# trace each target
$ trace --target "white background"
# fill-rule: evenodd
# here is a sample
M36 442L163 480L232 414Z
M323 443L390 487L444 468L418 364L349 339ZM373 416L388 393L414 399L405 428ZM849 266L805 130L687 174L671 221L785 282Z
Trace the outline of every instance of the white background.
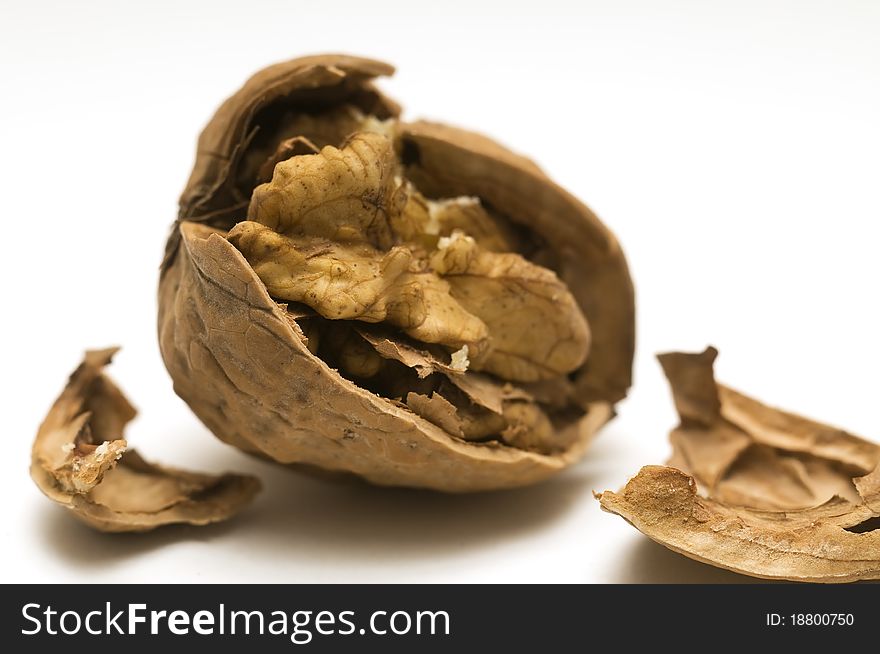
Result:
M588 581L738 581L744 578L689 561L652 543L620 519L601 512L590 491L617 488L643 464L663 462L668 452L666 433L676 420L653 353L718 345L720 378L771 402L878 439L880 172L880 2L475 2L214 2L38 2L4 3L0 32L0 173L3 217L2 274L2 494L0 577L3 581ZM546 484L521 491L457 497L312 480L253 460L216 441L173 393L155 338L155 287L163 243L191 165L197 133L220 102L257 68L289 57L330 50L373 56L395 63L400 71L382 87L405 105L407 117L425 116L480 129L535 159L549 174L592 206L621 239L630 261L639 299L636 386L583 462ZM142 412L127 436L147 457L209 471L248 470L264 479L265 490L252 508L231 523L205 528L167 528L148 535L111 536L93 533L41 496L27 475L30 445L38 424L86 347L124 345L111 372Z

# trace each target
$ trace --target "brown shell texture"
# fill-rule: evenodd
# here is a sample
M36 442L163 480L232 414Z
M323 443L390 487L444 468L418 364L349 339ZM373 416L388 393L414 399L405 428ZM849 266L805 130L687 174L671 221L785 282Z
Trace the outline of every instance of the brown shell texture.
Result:
M533 162L478 134L432 123L399 121L400 107L377 91L372 79L394 72L388 64L340 54L296 59L261 70L221 106L199 138L196 162L168 243L160 281L158 327L161 352L177 393L220 440L278 462L354 474L373 483L462 492L521 486L540 481L578 460L630 386L634 339L634 293L624 256L614 236L585 205L552 182ZM542 341L542 329L559 336L558 345ZM535 308L545 312L546 320L536 320Z
M718 352L713 347L700 354L670 353L659 357L671 387L681 423L670 435L674 453L667 466L646 466L618 493L607 491L597 496L603 509L619 515L654 540L690 558L755 577L810 582L833 583L880 579L880 446L830 426L775 409L715 382L712 366Z
M110 361L116 349L88 351L83 361L70 377L68 384L51 408L36 437L32 452L31 476L44 494L90 526L107 532L146 531L166 524L183 523L202 525L224 520L235 514L251 501L261 486L253 477L230 474L215 476L162 467L145 461L133 450L128 450L123 434L125 425L135 416L135 409L102 370Z

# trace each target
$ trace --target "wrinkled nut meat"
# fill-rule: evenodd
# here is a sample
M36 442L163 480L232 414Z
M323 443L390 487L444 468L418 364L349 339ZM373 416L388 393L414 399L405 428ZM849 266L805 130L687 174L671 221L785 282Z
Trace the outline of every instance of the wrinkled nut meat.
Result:
M195 167L181 199L179 218L170 236L160 282L159 336L162 355L178 393L218 438L247 451L281 462L352 473L375 483L463 491L519 486L539 481L578 459L630 385L634 332L633 292L625 261L615 238L586 207L547 178L532 162L481 136L440 124L400 122L398 106L375 89L371 79L394 72L387 64L345 56L316 56L283 63L259 72L221 106L200 137Z
M110 361L116 349L88 352L40 427L32 449L31 477L46 496L72 511L75 516L96 529L113 532L144 531L166 524L183 523L202 525L227 519L249 503L259 489L259 482L252 477L230 474L215 476L189 472L148 463L133 450L128 450L123 434L125 425L135 416L135 409L102 370Z
M597 496L603 509L618 514L654 540L693 559L752 576L814 582L844 582L880 578L880 446L823 424L766 406L714 381L713 366L717 351L713 347L700 354L670 353L659 357L671 385L681 423L670 435L674 453L667 466L646 466L618 493L607 491Z

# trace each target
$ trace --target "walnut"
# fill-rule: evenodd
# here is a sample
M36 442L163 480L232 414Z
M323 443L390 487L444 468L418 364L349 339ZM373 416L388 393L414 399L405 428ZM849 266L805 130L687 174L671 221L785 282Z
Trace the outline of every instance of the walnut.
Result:
M800 581L833 583L880 578L880 446L830 426L770 407L714 381L713 364L718 351L711 347L701 354L669 353L659 357L671 385L681 423L670 435L674 453L667 466L646 466L618 493L607 491L597 496L604 510L620 515L654 540L691 558L752 576Z
M539 481L578 459L630 385L634 334L633 289L618 242L587 207L550 181L536 165L482 136L438 124L401 122L398 106L375 89L372 79L394 72L387 64L344 55L297 59L260 71L221 107L200 136L195 167L181 199L179 216L169 239L159 287L159 336L162 355L177 392L220 439L244 450L279 462L352 473L374 483L463 491L519 486Z

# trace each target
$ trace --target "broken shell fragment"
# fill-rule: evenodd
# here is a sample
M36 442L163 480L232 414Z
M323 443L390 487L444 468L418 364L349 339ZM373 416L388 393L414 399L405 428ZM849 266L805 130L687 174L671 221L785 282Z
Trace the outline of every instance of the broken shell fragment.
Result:
M88 351L40 427L32 449L31 476L42 492L57 503L71 510L76 517L98 530L111 532L144 531L166 524L185 523L200 525L221 521L234 515L253 499L261 486L255 478L231 474L216 476L163 467L145 461L133 450L128 450L123 434L124 427L135 415L135 409L102 370L109 363L116 349Z
M671 386L681 423L670 435L674 453L667 466L646 466L618 493L607 491L596 496L604 510L618 514L655 541L690 558L755 577L812 582L845 582L880 578L880 446L829 426L775 409L715 382L712 366L718 351L711 347L701 354L671 353L658 357Z
M587 207L550 181L532 162L479 135L438 124L401 122L397 105L377 91L371 80L394 70L381 62L339 55L297 59L260 71L221 107L200 136L195 168L181 199L179 216L168 242L159 288L159 336L162 355L177 392L220 440L275 461L351 473L377 484L466 491L522 486L545 478L577 460L630 386L634 335L633 291L624 257L615 238Z

